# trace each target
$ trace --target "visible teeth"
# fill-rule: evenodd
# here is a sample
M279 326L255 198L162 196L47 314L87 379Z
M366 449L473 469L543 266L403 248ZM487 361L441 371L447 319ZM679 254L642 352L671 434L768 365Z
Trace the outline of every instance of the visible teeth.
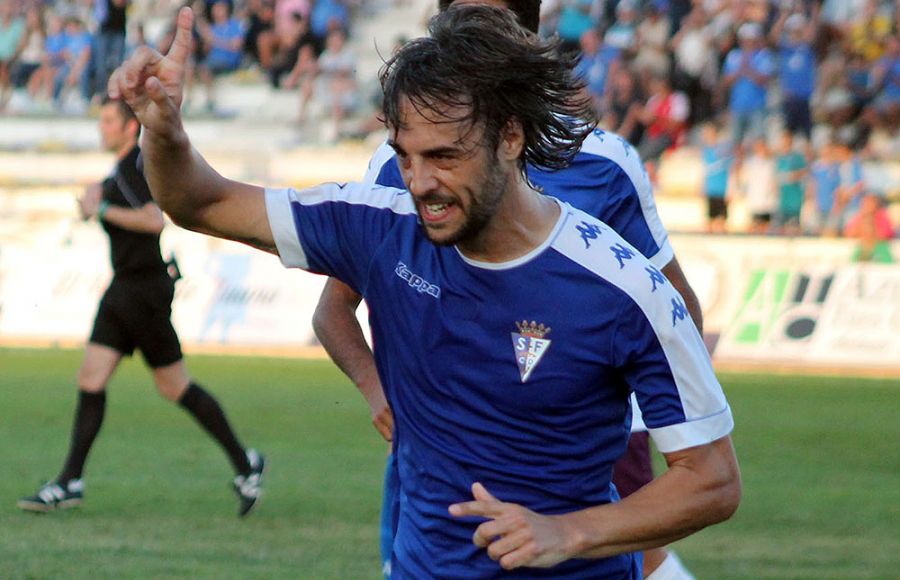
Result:
M444 203L439 204L426 204L426 207L430 213L434 214L441 213L446 210L448 204Z

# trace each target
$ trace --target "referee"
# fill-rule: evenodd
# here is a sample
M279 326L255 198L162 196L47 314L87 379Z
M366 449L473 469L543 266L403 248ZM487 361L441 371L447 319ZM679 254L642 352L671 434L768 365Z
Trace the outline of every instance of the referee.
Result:
M101 108L99 126L103 148L116 154L118 161L111 175L101 183L89 186L78 202L82 219L97 218L109 237L114 276L100 302L83 361L77 377L79 392L68 456L59 475L39 488L35 495L20 499L16 504L21 510L46 512L78 506L83 500L82 474L87 457L102 424L106 401L106 386L122 358L140 350L152 373L157 389L163 397L182 406L224 449L236 473L232 486L240 499L239 515L244 516L251 511L260 495L265 462L262 455L241 445L216 399L188 376L179 341L170 320L174 283L161 256L159 240L164 224L163 213L153 201L147 183L138 167L140 125L130 107L122 101L107 99Z

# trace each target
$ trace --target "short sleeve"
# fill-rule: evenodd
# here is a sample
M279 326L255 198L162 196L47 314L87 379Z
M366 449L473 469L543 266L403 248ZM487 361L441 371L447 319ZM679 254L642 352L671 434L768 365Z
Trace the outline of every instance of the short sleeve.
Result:
M714 373L708 352L688 313L681 297L668 282L648 270L648 285L655 281L655 291L635 293L631 300L625 302L621 310L613 347L620 365L620 371L637 398L644 421L660 452L670 452L709 443L730 433L733 428L733 419L726 398Z
M370 266L379 248L392 228L402 219L415 219L415 210L410 197L399 190L357 183L343 184L331 183L300 191L289 189L266 189L266 205L269 222L280 258L286 267L293 267L338 278L364 295Z

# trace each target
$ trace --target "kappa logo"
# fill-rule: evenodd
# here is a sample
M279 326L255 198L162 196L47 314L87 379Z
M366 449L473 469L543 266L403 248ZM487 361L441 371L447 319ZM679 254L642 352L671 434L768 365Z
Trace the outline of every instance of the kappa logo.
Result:
M435 298L440 298L440 287L427 281L420 276L414 273L400 260L395 269L395 274L402 279L412 288L422 294L426 294Z
M551 329L543 324L538 324L534 321L523 321L515 323L519 331L511 333L517 363L522 384L526 382L550 346L551 340L544 338L550 333Z

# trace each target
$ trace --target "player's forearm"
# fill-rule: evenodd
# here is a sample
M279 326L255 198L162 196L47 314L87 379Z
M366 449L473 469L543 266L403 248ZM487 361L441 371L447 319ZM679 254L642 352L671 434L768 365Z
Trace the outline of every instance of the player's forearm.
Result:
M372 352L367 343L355 313L362 298L345 285L330 278L323 292L313 317L313 327L318 339L334 362L351 380L368 400L380 386Z
M729 436L710 444L669 455L677 457L667 472L621 502L596 507L565 515L572 539L572 557L600 558L662 546L687 536L703 528L728 519L736 510L740 500L741 488L740 475Z
M167 135L163 135L146 131L142 140L142 150L144 158L144 173L153 196L161 209L171 216L177 224L189 229L202 230L204 212L223 198L226 180L212 168L192 146L186 133L180 123L178 129Z

